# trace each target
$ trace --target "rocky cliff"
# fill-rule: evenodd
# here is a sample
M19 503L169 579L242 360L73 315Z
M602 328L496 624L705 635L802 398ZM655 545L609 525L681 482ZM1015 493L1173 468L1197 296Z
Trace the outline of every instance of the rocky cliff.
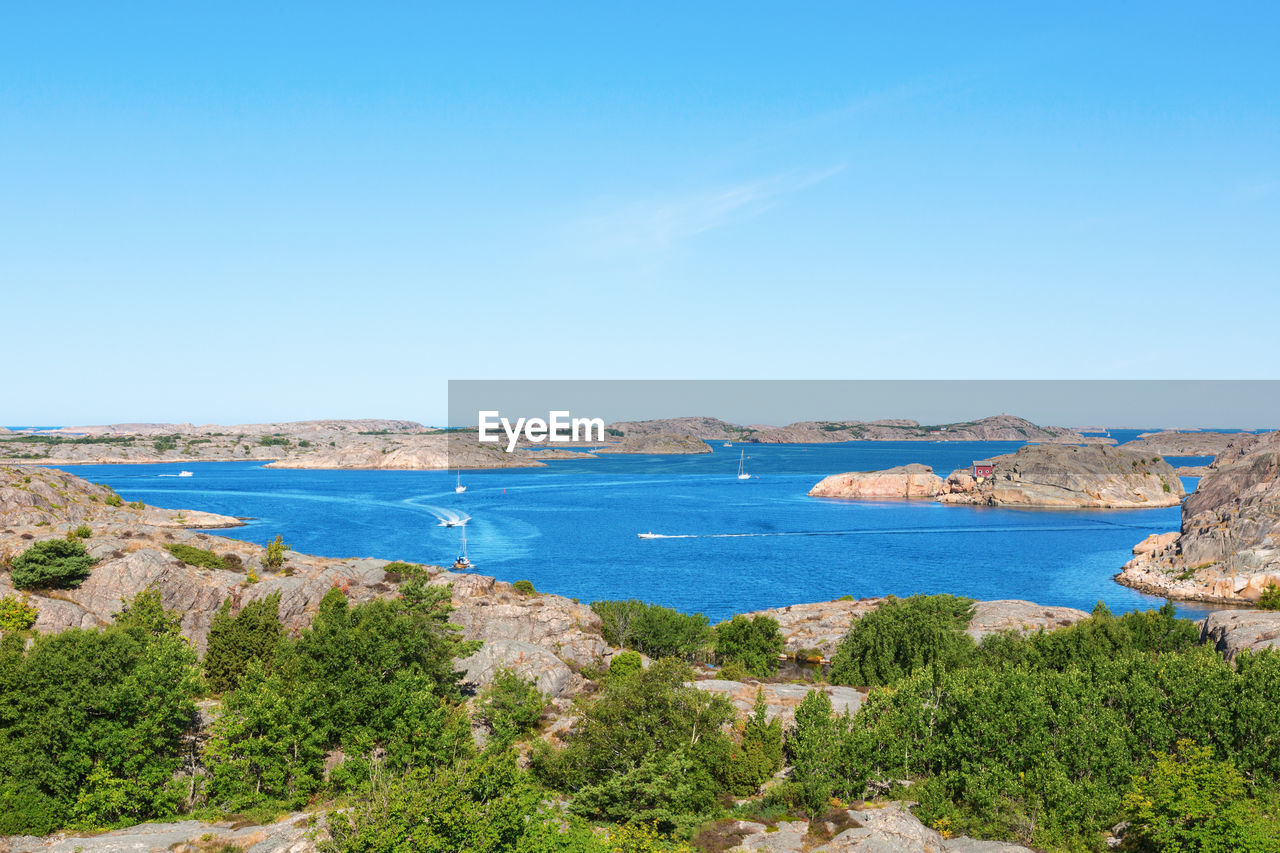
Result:
M1116 580L1142 590L1175 598L1237 603L1256 601L1269 584L1280 583L1280 433L1235 438L1224 449L1183 506L1180 531L1151 537L1134 547L1134 559L1125 565Z

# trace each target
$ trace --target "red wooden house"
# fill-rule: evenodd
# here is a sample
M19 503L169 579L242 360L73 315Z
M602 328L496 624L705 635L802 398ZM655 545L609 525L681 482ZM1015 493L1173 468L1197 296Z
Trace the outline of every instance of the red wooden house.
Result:
M992 463L974 462L972 466L972 473L975 478L981 480L990 478L993 474L993 467Z

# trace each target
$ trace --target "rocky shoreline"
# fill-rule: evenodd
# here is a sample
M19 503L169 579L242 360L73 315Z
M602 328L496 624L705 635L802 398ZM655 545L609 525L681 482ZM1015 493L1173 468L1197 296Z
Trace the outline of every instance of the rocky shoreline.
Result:
M1183 506L1180 530L1151 536L1134 547L1133 556L1114 579L1137 590L1176 599L1240 605L1254 604L1269 586L1280 583L1280 434L1270 433L1259 435L1235 435Z

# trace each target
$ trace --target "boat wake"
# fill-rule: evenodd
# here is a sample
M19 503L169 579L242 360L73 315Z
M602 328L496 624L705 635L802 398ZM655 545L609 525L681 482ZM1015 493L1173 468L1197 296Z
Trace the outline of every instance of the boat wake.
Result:
M450 527L456 527L465 525L471 518L469 515L442 508L424 507L434 516L438 519L439 526Z

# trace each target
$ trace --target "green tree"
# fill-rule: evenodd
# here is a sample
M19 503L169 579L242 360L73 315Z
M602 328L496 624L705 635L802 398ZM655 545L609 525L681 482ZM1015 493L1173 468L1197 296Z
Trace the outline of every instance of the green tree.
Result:
M965 665L974 649L974 641L964 632L972 615L973 602L969 599L946 595L916 595L905 599L890 597L878 608L855 621L850 630L838 645L829 674L831 683L860 686L887 685L924 667L935 667L946 670Z
M556 750L539 741L532 760L535 773L548 785L575 795L570 809L583 817L616 822L655 823L665 832L687 823L689 818L714 810L717 795L725 791L724 770L734 745L721 728L736 716L727 699L692 687L693 673L687 663L668 657L626 678L610 679L596 698L582 704L580 720L568 735L564 749Z
M176 612L166 610L163 606L160 592L152 589L139 592L131 599L122 599L122 609L114 616L114 623L125 630L131 630L154 636L178 636L180 632L180 617Z
M280 591L275 591L265 598L247 602L233 616L231 598L225 599L211 622L203 664L205 676L211 690L218 693L234 689L252 661L260 661L267 672L271 671L276 652L284 633L279 618Z
M1271 853L1280 849L1280 838L1274 833L1278 827L1263 818L1247 797L1245 780L1231 763L1213 760L1211 749L1185 739L1178 741L1174 753L1159 756L1150 772L1136 778L1124 799L1124 807L1131 825L1125 837L1126 849L1155 853L1174 851L1189 853Z
M279 535L267 545L263 560L263 564L266 569L273 571L278 571L284 566L285 558L285 553L291 548L283 540L282 535Z
M535 728L548 704L547 698L537 688L533 682L508 669L503 669L496 673L492 683L481 692L477 705L477 715L499 742L510 743Z
M78 587L88 576L91 568L98 561L89 555L80 540L50 539L36 543L12 560L10 576L14 587L21 589L61 589Z
M708 619L703 614L685 614L670 608L649 604L636 600L621 601L596 601L591 608L602 618L602 634L610 644L635 650L654 658L673 656L688 656L710 644L713 636Z
M284 638L277 648L270 672L261 659L250 660L238 687L224 696L224 709L206 748L211 803L223 809L256 808L272 804L297 808L324 783L322 756L326 750L341 749L347 760L332 772L331 783L346 790L367 784L376 770L399 773L414 767L439 766L470 755L473 749L453 659L473 652L477 644L462 642L456 627L449 624L450 590L426 586L419 581L403 584L400 599L371 601L351 607L342 591L333 587L322 600L313 623L295 639Z
M742 664L751 675L763 677L772 675L777 672L780 654L786 646L777 621L771 617L760 615L750 618L737 614L732 619L715 626L715 650L718 658L727 661L736 661Z
M19 635L0 639L0 834L45 834L70 824L92 829L174 815L186 792L174 775L183 765L182 737L195 719L194 697L199 691L199 680L191 645L175 634L154 634L117 624L100 631L72 629L53 635L37 635L28 649Z
M730 757L726 770L726 781L729 789L735 796L749 796L755 794L761 785L783 767L783 735L781 721L776 718L770 722L767 718L767 707L762 690L758 689L752 714L746 719L740 742Z

